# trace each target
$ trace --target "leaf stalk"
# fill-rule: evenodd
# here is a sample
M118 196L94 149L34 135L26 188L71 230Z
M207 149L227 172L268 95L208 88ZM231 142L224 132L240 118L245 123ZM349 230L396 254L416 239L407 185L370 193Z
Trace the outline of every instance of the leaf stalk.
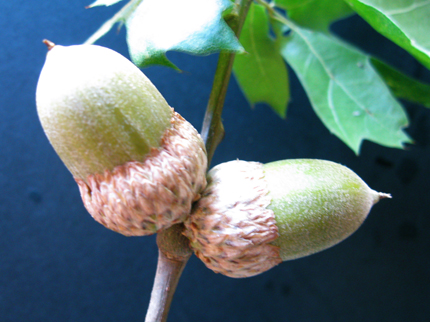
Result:
M255 1L265 7L268 12L271 18L285 25L291 29L293 30L297 29L295 24L277 12L273 4L268 2L264 0L257 0Z

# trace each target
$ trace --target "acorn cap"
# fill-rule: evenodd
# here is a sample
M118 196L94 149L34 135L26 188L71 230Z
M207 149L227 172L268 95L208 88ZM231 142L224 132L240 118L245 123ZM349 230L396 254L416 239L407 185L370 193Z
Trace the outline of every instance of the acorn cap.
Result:
M265 184L262 164L254 162L238 161L232 161L215 166L208 174L208 184L200 199L193 208L192 215L184 222L186 229L183 234L190 239L190 244L196 254L205 264L209 268L218 273L232 277L248 277L265 271L282 262L279 254L280 248L271 244L278 236L278 231L273 211L267 208L270 203L267 184Z
M190 244L197 256L213 271L232 277L247 277L259 274L286 260L303 257L330 247L352 234L363 222L373 204L390 195L374 192L353 172L347 168L336 163L320 160L299 159L275 162L264 165L256 162L234 161L221 164L213 168L208 175L208 185L202 194L202 198L197 202L190 217L185 222L186 229L184 233L190 240Z
M205 174L207 166L207 159L204 145L197 131L170 107L155 87L139 69L123 56L107 48L93 45L82 45L63 47L47 42L49 50L37 87L36 100L40 120L47 136L56 151L73 175L78 184L84 204L94 219L111 229L125 235L148 235L182 221L188 216L192 204L206 184Z

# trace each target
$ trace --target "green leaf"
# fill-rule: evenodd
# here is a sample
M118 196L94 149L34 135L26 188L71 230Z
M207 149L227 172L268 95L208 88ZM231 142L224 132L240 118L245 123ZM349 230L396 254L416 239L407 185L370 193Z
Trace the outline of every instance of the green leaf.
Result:
M346 4L344 0L275 0L275 5L288 11L288 16L294 21L301 26L311 29L323 31L327 31L331 23L335 21L347 17L355 12Z
M358 155L363 138L385 146L403 148L403 143L412 142L402 129L408 125L407 117L403 109L391 93L389 89L370 63L370 58L357 50L334 38L325 34L295 27L290 37L282 42L281 53L294 70L306 91L314 110L328 129L348 145Z
M102 5L106 6L110 6L119 2L123 0L98 0L87 7L90 8L97 6L102 6Z
M198 0L144 0L126 21L127 33L127 40L131 57L134 63L140 67L157 64L175 67L165 56L166 52L172 50L198 55L205 55L221 51L241 52L243 49L232 31L223 19L222 15L226 10L231 8L232 4L231 0L208 0L204 1Z
M133 13L135 9L143 0L131 0L120 10L112 17L108 20L93 34L85 41L85 44L93 44L111 30L115 24L119 23L118 31L120 29L129 16Z
M364 18L374 29L410 53L424 65L430 69L430 0L346 0L360 16Z
M413 102L418 103L430 108L430 84L426 84L418 81L406 75L383 62L374 58L371 58L371 62L373 66L377 69L378 73L383 77L386 83L390 88L393 94L399 98L405 99Z
M236 55L233 67L233 70L238 83L249 102L252 106L256 103L261 102L267 103L276 113L285 118L287 106L289 99L289 87L287 70L283 59L278 50L275 42L269 35L269 23L265 8L259 5L252 4L250 8L240 36L240 41L247 53L240 55Z

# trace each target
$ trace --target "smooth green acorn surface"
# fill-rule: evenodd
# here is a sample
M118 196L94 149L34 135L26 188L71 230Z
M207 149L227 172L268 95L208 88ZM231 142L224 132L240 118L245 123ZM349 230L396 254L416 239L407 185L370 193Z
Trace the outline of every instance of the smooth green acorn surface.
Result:
M389 195L379 193L369 188L361 178L348 168L336 163L322 160L302 159L297 159L268 163L263 166L271 202L268 208L274 212L279 232L279 236L272 244L280 247L280 255L283 261L310 255L339 243L358 229L365 219L371 208L380 198L389 197Z
M141 160L153 147L158 148L165 130L170 126L172 111L166 101L146 76L130 61L114 51L104 47L93 45L80 45L64 47L56 45L49 50L37 85L36 100L39 117L46 134L57 153L75 177L85 180L91 174L102 173L128 161Z

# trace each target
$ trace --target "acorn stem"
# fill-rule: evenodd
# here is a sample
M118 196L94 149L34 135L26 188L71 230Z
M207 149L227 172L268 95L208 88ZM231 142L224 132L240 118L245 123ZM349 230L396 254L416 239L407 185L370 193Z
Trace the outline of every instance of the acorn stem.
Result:
M160 232L157 236L157 244L159 248L159 254L156 274L152 291L149 305L145 321L148 322L166 322L171 302L181 275L192 252L186 237L182 235L184 227L181 223Z
M184 260L180 261L170 259L160 251L159 252L157 270L151 295L151 299L149 305L146 317L145 322L166 322L169 311L171 302L182 272L190 256Z

